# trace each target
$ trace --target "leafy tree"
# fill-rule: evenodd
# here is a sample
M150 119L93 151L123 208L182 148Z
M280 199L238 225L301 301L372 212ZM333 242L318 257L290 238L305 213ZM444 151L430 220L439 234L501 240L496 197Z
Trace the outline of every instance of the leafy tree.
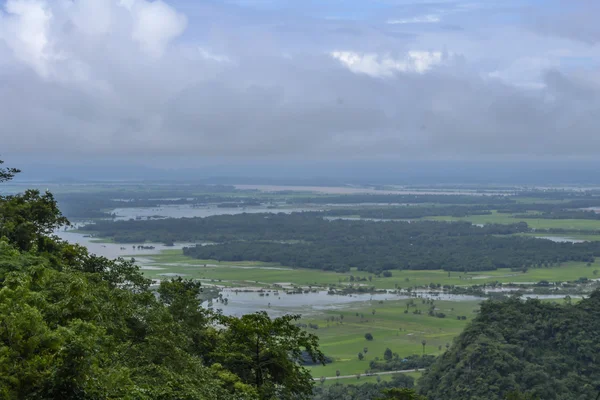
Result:
M401 388L394 388L390 389L384 390L384 396L379 398L379 400L427 400L426 398L416 393L413 389Z
M324 356L318 348L317 336L307 333L292 323L301 317L297 315L288 315L271 320L265 312L258 313L245 315L240 318L221 316L218 321L227 328L220 332L218 345L209 358L218 362L239 376L244 383L252 385L257 388L261 399L294 399L309 398L312 392L313 381L309 371L299 365L304 350L316 362L324 363Z
M530 394L524 394L520 392L516 391L513 391L508 394L505 399L508 400L540 400L539 397L529 393Z
M358 358L361 362L364 358L364 356L362 352L359 352L358 354Z
M364 336L366 340L371 341L374 339L373 335L370 333L366 333Z
M386 350L384 352L384 358L387 362L388 361L392 360L393 356L392 350L388 348L386 348Z
M49 245L48 237L58 228L65 225L69 225L69 221L61 214L52 194L48 192L42 194L37 190L27 190L25 193L0 199L0 237L5 237L23 251L29 251L35 244L41 252Z

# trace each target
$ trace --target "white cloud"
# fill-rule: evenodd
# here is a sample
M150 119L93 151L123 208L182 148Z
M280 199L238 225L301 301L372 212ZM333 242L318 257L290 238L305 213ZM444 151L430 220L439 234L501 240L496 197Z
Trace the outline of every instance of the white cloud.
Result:
M0 37L14 53L17 59L35 69L37 73L43 76L48 76L48 63L57 57L52 48L49 35L50 24L53 19L53 15L46 2L41 0L8 0L5 5L5 13L0 13Z
M207 60L214 61L218 63L229 63L232 61L231 60L228 56L220 54L215 53L209 50L202 47L198 47L198 50L201 56L202 57Z
M352 71L356 73L362 73L376 77L390 77L399 72L406 73L424 73L437 66L442 64L444 60L444 56L442 52L418 51L410 51L401 59L394 58L389 55L380 55L373 53L366 53L362 54L350 51L336 51L331 53L331 55Z
M151 2L144 0L138 0L133 2L130 0L127 4L131 10L133 18L133 27L132 38L140 43L143 49L152 55L158 57L162 55L167 45L175 38L183 32L187 24L187 19L184 14L179 13L165 3L159 0Z
M400 19L391 19L386 22L391 25L402 24L408 24L431 23L439 23L441 20L440 16L433 14L427 14L429 15L418 16L410 18Z
M103 0L80 0L70 5L71 20L76 26L79 31L88 35L101 35L109 33L112 27L115 10L113 9L115 6L114 2Z

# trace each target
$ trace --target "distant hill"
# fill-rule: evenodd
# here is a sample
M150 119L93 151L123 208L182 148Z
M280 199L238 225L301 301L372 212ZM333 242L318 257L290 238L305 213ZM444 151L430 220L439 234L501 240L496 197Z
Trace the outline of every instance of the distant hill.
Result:
M418 383L419 390L430 400L486 400L505 399L512 392L516 391L540 400L572 400L597 399L600 392L600 291L596 291L588 298L575 305L567 304L561 305L546 303L536 300L521 301L514 299L502 301L488 301L482 304L480 314L455 341L449 351L440 357Z

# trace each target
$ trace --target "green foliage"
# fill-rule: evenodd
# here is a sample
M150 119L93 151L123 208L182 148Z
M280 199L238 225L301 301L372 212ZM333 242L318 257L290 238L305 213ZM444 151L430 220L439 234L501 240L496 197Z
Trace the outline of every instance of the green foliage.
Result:
M370 360L369 366L372 371L392 371L403 370L422 369L430 367L436 360L436 357L431 355L412 355L404 358L404 357L393 356L391 351L388 353L386 348L386 354L384 354L384 360Z
M17 246L20 250L28 251L36 244L41 251L47 246L47 236L51 235L54 230L65 225L69 225L69 221L61 214L59 210L52 194L48 192L42 194L37 190L27 190L25 193L17 195L0 198L0 237L6 237L9 241Z
M488 301L482 304L480 313L455 341L451 348L438 359L419 381L419 390L431 400L444 399L457 399L490 400L507 398L556 400L593 399L599 394L600 370L600 291L596 291L587 298L576 304L555 305L534 300L523 301L512 299L501 301Z
M384 353L384 360L388 361L392 360L393 356L392 350L388 348L387 347Z
M222 316L218 321L227 328L219 332L218 344L209 357L212 362L217 362L239 376L243 382L257 388L261 399L301 399L310 398L312 391L312 378L309 372L298 364L304 355L302 349L316 362L324 363L325 359L318 347L318 340L316 336L308 333L294 324L301 316L291 315L270 319L265 312L245 315L240 318Z
M312 377L301 365L301 356L307 354L315 361L324 362L324 357L318 347L317 338L294 325L298 317L288 316L272 320L264 313L235 318L216 315L201 308L200 283L180 279L162 282L155 293L132 260L112 260L88 254L84 248L62 242L51 236L53 230L68 222L61 215L51 194L28 190L25 194L0 198L0 399L25 399L133 399L148 400L161 399L236 400L305 399L312 394ZM6 179L10 172L0 171Z
M384 396L379 398L378 400L427 400L426 398L416 393L413 389L399 388L391 388L393 389L388 389L384 391Z
M387 382L369 383L364 383L360 385L345 385L337 384L326 387L316 387L315 390L314 400L344 400L348 399L357 400L374 400L381 399L389 389L397 389L402 388L407 389L408 393L413 393L414 381L412 377L402 374L398 374L393 376L391 380Z
M475 226L464 222L455 223L424 221L416 223L337 220L329 221L317 213L295 213L291 214L255 214L223 215L204 218L189 218L146 221L100 221L85 228L102 236L125 242L178 240L183 241L211 241L219 244L208 246L198 246L184 249L184 254L194 258L236 262L245 260L281 263L287 266L347 272L351 267L375 273L394 269L425 270L442 269L456 271L479 271L503 268L521 268L573 261L592 262L600 253L600 242L572 243L558 243L514 234L528 231L527 224Z

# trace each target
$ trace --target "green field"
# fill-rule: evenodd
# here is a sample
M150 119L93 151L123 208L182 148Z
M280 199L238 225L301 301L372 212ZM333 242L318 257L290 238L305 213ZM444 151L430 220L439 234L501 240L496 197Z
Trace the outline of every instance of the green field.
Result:
M476 314L479 302L473 301L434 301L438 311L446 314L446 318L438 318L427 315L430 305L423 304L421 299L414 299L422 314L412 314L413 308L407 314L403 313L409 300L395 300L349 303L335 310L326 310L306 317L302 322L319 325L319 329L310 331L318 335L323 352L335 361L331 364L310 368L314 377L335 376L338 369L342 375L364 374L375 357L383 358L384 350L388 348L403 357L423 352L421 340L426 340L425 353L437 355L445 351L445 345L453 340ZM167 250L158 255L144 256L145 264L162 270L143 270L147 276L159 279L165 278L162 274L180 274L188 278L201 279L207 284L244 287L265 287L275 284L292 284L300 286L327 287L331 285L351 285L350 276L367 278L370 274L354 270L344 274L315 270L286 268L274 263L250 262L218 262L214 260L196 260L185 257L180 250ZM594 278L593 270L600 270L600 261L589 267L582 263L571 262L558 267L531 269L526 273L503 270L464 274L456 272L437 271L392 271L392 278L378 278L372 275L372 282L359 282L381 289L394 289L396 285L402 288L427 285L431 283L462 285L482 284L498 281L505 283L516 282L560 281L575 280L581 277ZM371 381L376 382L376 377L347 378L339 380L342 384L360 383ZM358 354L365 347L369 347L364 360L358 360ZM368 332L375 336L373 341L366 340L364 336ZM455 317L466 315L468 320L459 320ZM336 321L328 321L327 317L336 317ZM337 380L331 380L324 384L334 384ZM390 379L390 375L384 375L381 379Z
M478 302L463 302L435 301L435 307L446 314L446 318L439 318L426 315L430 305L422 304L420 299L415 299L416 307L411 307L409 313L405 314L404 311L409 300L386 301L381 304L375 302L337 311L327 311L321 316L304 320L319 326L319 330L310 330L319 336L322 351L335 361L330 364L310 368L314 377L335 376L338 369L342 375L363 374L369 367L369 362L377 357L383 360L383 354L387 347L402 357L423 353L422 340L426 340L425 353L436 355L444 352L446 343L452 344L452 339L460 333L479 308ZM343 321L327 322L326 317L339 317L343 314ZM363 351L364 346L369 349L362 361L358 359L358 353ZM372 334L374 339L370 342L363 337L367 332ZM467 315L467 320L457 320L458 315ZM422 310L423 314L417 315L411 312L416 309ZM364 319L359 315L364 313ZM371 310L375 310L374 316Z
M520 222L526 222L530 228L537 229L560 229L580 231L600 230L600 220L576 219L564 219L516 218L511 214L498 213L493 211L491 215L475 215L464 217L438 216L425 218L430 220L445 221L467 221L476 224L489 224L493 223L500 224L512 224Z
M300 286L311 286L328 287L332 285L359 285L373 286L378 289L404 288L428 285L432 283L444 285L458 285L462 286L495 282L510 283L538 282L542 280L551 281L572 281L582 277L595 278L593 270L600 270L600 260L589 266L581 262L569 262L557 267L529 269L526 273L502 269L491 271L464 273L439 270L394 270L390 278L378 277L366 272L354 270L347 273L340 273L311 269L295 269L283 267L278 264L246 261L242 262L220 262L213 260L196 260L184 256L181 250L169 250L157 255L143 256L151 262L143 264L158 269L144 270L145 275L154 279L164 279L165 275L160 274L179 275L193 279L200 279L207 283L211 283L227 286L267 286L275 284L290 283ZM372 281L351 282L351 275L355 278L367 278L371 277Z

